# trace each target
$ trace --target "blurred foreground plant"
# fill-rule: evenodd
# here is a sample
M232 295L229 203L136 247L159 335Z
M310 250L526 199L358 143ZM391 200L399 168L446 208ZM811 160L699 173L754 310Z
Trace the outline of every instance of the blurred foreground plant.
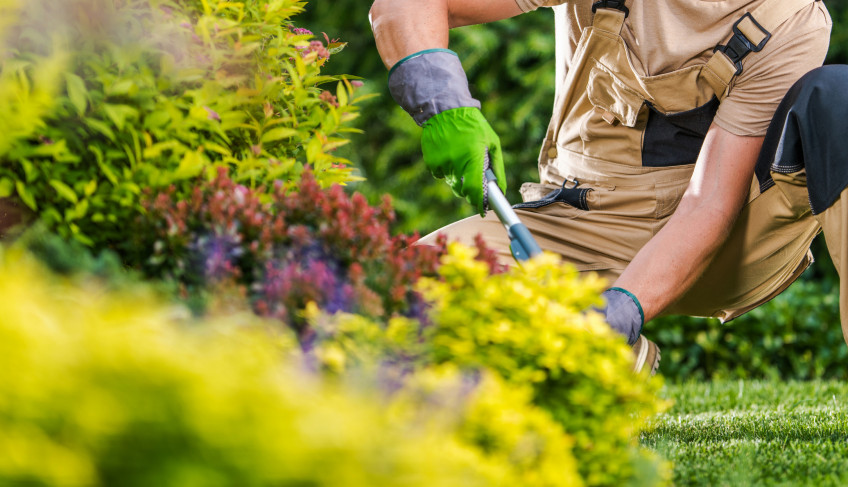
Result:
M0 479L42 485L199 485L243 483L254 485L396 485L401 477L406 485L501 485L505 486L662 485L668 479L662 463L634 445L644 417L664 408L655 395L660 382L632 376L628 347L604 327L598 316L580 311L597 299L598 282L581 282L574 271L549 256L503 274L491 275L489 264L474 260L474 250L453 244L435 277L418 284L433 306L422 320L399 316L376 320L357 315L321 313L314 301L302 310L312 332L307 339L250 313L219 308L198 322L178 306L163 306L145 290L123 285L114 296L80 273L61 278L46 276L15 249L0 256L0 307L0 428L7 433L0 441L0 449L15 454L0 461ZM52 468L40 468L47 457Z
M449 367L417 374L404 390L388 396L377 381L358 375L344 381L328 382L297 365L299 355L292 336L248 314L228 315L193 326L141 288L126 289L120 294L104 293L95 281L70 281L47 275L24 254L8 250L0 253L0 307L0 447L0 484L55 486L209 486L213 485L324 486L448 486L579 485L569 440L547 416L531 407L526 391L509 387L487 372L468 379Z

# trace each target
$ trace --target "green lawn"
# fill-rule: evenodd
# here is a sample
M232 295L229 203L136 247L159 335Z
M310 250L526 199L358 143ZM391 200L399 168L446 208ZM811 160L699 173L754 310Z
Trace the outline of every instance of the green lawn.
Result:
M667 386L664 394L676 403L667 413L655 419L642 438L643 444L654 449L674 463L675 485L781 485L836 486L848 485L848 383L832 382L804 382L726 381Z

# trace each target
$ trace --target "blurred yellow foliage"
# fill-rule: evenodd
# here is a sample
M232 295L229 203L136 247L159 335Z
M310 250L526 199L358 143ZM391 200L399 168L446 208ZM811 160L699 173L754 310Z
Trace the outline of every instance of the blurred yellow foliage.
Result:
M373 380L326 381L302 368L292 336L275 334L272 327L248 314L232 314L207 323L193 323L142 288L109 293L93 282L62 279L46 274L25 254L7 249L0 257L0 427L0 483L55 486L135 485L182 486L251 485L300 486L398 486L578 485L553 481L553 477L575 480L568 441L545 416L525 411L528 392L505 388L495 377L483 376L480 387L469 388L462 374L445 369L424 396L423 385L388 398ZM486 434L488 429L513 425L520 433L500 435L486 452L477 447L472 437ZM437 398L462 390L464 395L455 409L432 407ZM551 455L538 466L531 464L542 444ZM513 461L521 470L502 460L504 455L519 456ZM529 429L535 430L533 437L519 434ZM411 384L425 384L424 376Z

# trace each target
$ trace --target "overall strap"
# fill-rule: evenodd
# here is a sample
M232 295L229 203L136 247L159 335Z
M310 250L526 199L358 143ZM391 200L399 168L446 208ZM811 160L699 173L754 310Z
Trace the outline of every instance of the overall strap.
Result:
M733 35L726 44L717 46L714 54L705 66L704 76L716 93L717 97L721 100L727 95L731 81L737 76L741 74L743 69L742 61L749 53L761 51L770 39L774 30L797 13L818 0L767 0L752 12L745 13L732 27Z
M602 30L616 34L620 33L626 18L629 14L629 10L625 5L625 0L599 0L592 4L593 22L593 27Z

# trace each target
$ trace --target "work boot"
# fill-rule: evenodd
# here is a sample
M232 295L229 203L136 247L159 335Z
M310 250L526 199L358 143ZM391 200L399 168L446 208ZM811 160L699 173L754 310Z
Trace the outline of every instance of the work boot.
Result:
M650 375L655 375L661 358L660 349L655 343L640 335L632 348L635 356L635 361L633 369L634 373L638 374L647 367L650 367Z

